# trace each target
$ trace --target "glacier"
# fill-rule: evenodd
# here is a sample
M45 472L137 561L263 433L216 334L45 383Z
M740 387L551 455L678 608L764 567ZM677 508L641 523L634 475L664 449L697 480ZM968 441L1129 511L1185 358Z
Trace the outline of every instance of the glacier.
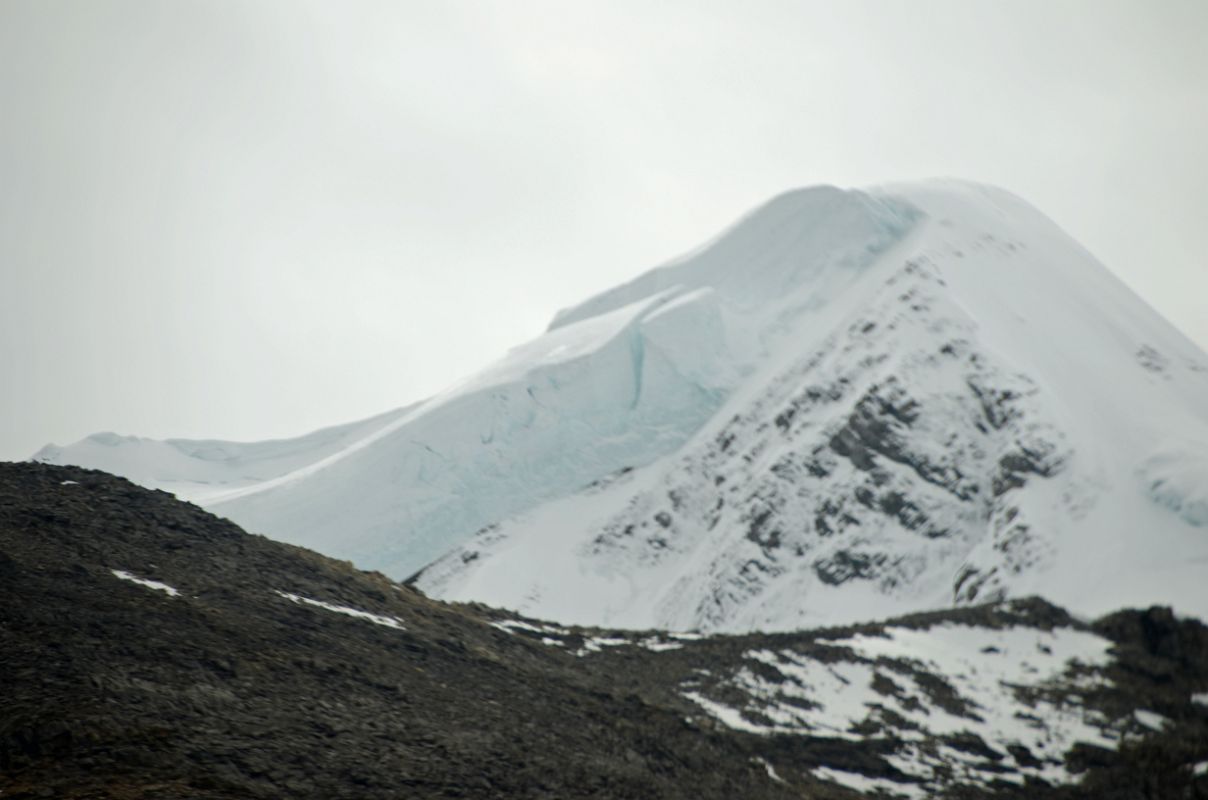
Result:
M1036 593L1087 614L1158 601L1207 617L1204 449L1208 436L1208 358L1040 212L1004 190L958 181L930 181L857 190L813 186L774 197L700 248L557 315L546 333L434 398L375 417L288 441L250 444L150 440L101 434L64 448L45 447L34 459L102 468L186 497L252 530L414 581L435 597L493 603L551 620L618 627L721 630L786 629Z

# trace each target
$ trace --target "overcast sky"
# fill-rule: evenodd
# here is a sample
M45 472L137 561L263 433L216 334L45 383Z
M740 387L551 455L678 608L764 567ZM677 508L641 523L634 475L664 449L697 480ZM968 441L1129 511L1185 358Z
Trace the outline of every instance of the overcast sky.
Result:
M1208 7L1203 1L773 2L499 0L495 2L157 2L0 0L0 458L25 458L46 442L65 444L102 429L142 435L252 439L285 436L383 411L431 394L541 331L555 312L700 243L750 207L789 187L819 183L855 186L942 174L1000 184L1038 205L1201 346L1208 345Z

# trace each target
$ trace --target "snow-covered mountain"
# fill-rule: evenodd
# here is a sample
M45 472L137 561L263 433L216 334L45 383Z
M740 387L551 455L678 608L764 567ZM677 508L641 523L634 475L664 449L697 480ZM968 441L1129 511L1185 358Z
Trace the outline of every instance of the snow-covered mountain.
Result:
M1159 601L1208 617L1208 359L1037 210L1002 190L956 182L934 182L861 191L811 188L775 197L700 250L559 314L548 332L478 375L419 405L289 442L242 445L128 440L106 435L38 453L38 460L102 467L152 486L179 490L248 528L404 577L437 558L416 580L429 594L501 604L538 617L619 627L778 629L891 615L912 610L1037 592L1085 614Z
M792 193L772 201L697 255L654 272L626 298L623 286L601 311L565 311L546 335L514 349L504 360L427 401L377 418L287 441L246 445L226 442L156 441L100 433L67 448L44 447L35 460L98 467L196 501L254 531L330 553L397 576L408 576L488 524L572 493L617 470L645 465L678 447L708 420L783 333L775 316L794 317L785 291L811 283L848 281L912 223L907 210L867 196L828 188ZM750 262L747 274L731 268L736 261Z

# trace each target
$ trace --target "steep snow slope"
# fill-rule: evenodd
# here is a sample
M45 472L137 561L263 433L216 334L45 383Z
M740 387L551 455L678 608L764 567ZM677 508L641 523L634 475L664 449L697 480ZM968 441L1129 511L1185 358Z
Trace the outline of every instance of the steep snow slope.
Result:
M911 228L915 212L900 204L861 193L822 187L786 193L751 214L708 246L598 300L596 308L564 313L553 329L462 384L395 416L339 449L313 454L295 467L202 499L209 508L254 531L313 548L400 576L409 575L488 524L574 492L617 469L644 465L676 449L707 420L768 353L779 352L790 321L832 310L821 301L842 294L842 287L860 278L866 266ZM89 442L40 455L41 460L109 468L136 480L154 483L159 473L139 463L101 462ZM160 458L155 447L147 443L148 461Z
M815 314L777 313L784 343L683 448L657 463L492 526L423 572L417 584L440 598L480 600L559 620L625 626L737 630L792 628L1010 595L1041 593L1084 613L1100 613L1127 603L1172 602L1183 611L1208 616L1208 546L1203 487L1208 485L1208 366L1203 354L1120 284L1092 257L1030 206L1000 190L952 182L884 188L871 195L895 207L914 208L919 218L909 236L879 254L843 286L807 283ZM672 280L658 271L560 316L559 321L602 312ZM743 274L739 260L722 281Z

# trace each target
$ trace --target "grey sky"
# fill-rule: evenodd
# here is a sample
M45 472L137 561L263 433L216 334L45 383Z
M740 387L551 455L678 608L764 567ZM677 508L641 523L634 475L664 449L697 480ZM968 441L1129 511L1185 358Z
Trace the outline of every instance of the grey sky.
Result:
M816 183L855 185L948 174L1003 185L1038 205L1201 346L1208 346L1208 4L1200 1L952 2L565 2L299 2L69 2L0 0L0 458L24 458L49 440L63 445L99 429L153 436L276 437L376 413L432 393L542 330L554 312L694 246L750 207L785 188Z

